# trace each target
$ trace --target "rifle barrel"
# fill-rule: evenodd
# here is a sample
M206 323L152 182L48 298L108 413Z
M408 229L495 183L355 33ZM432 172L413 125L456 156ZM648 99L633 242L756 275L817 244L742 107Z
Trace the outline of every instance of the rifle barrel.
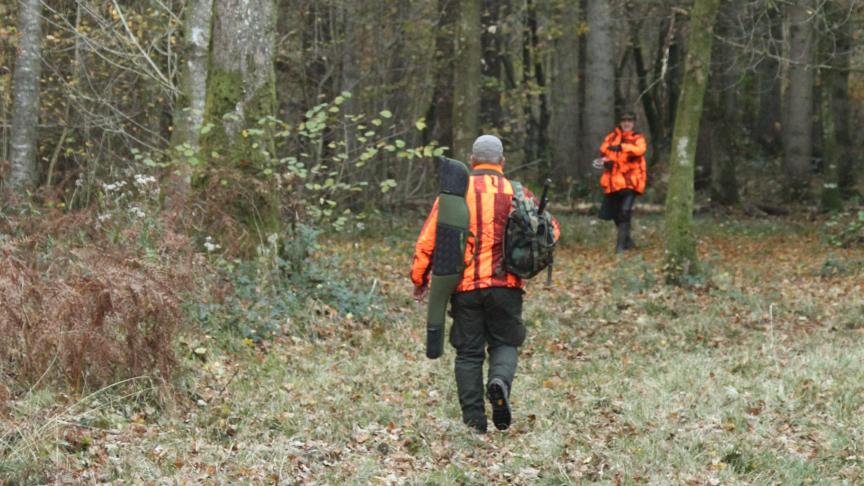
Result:
M544 182L540 203L538 210L538 214L542 215L548 202L548 191L551 184L551 180L547 178Z

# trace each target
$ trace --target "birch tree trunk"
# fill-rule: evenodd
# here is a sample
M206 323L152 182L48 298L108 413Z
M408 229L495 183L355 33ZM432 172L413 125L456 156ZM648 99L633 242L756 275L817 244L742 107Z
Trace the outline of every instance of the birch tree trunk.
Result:
M18 30L20 34L17 58L13 76L12 99L13 107L10 151L11 171L9 185L14 190L25 190L35 185L38 178L36 160L39 112L39 80L41 73L41 18L42 4L41 0L23 0L19 3L18 20Z
M275 45L275 0L216 0L215 4L206 96L204 126L209 131L201 140L202 149L212 165L238 168L250 177L260 179L237 189L256 192L252 196L236 203L239 218L260 241L280 231L279 204L278 194L268 186L260 184L274 150L273 134L267 125L258 122L274 115L276 109L274 59Z
M812 127L813 105L814 71L811 65L814 48L814 39L812 23L813 9L811 0L797 0L789 5L787 12L789 24L789 66L787 75L788 85L787 93L783 100L785 104L783 111L783 133L784 163L787 181L787 197L791 200L796 200L806 195L806 189L812 156Z
M674 126L669 168L669 183L665 211L666 261L665 270L667 282L680 285L684 276L699 273L696 243L693 227L694 187L694 161L705 92L709 74L714 24L720 0L696 0L690 14L690 26L684 76Z
M461 0L459 4L458 23L455 51L453 123L453 145L452 154L456 159L466 160L471 151L473 141L478 135L479 123L481 76L481 2L477 0Z
M200 146L200 132L203 125L206 100L209 55L213 6L214 0L190 0L186 8L184 23L184 37L183 56L180 74L180 81L181 98L177 100L170 144L179 152L176 156L178 160L177 169L171 178L168 197L168 206L178 209L188 191L190 184L190 166L201 161Z
M175 147L186 144L197 154L199 148L200 130L204 120L208 71L208 56L210 43L212 18L214 0L190 0L186 8L184 23L184 57L180 74L180 87L182 94L176 108L171 143Z
M554 53L554 69L551 76L550 96L551 100L551 141L554 170L559 187L565 187L568 179L572 181L586 181L592 174L590 166L591 159L580 157L581 149L580 138L579 71L579 7L577 2L564 2L561 14L563 29L563 34L556 42Z
M614 103L615 67L617 60L612 37L610 4L608 0L589 0L587 4L586 14L588 26L586 45L585 99L583 127L583 159L588 163L598 156L598 150L607 132L611 129L615 122Z

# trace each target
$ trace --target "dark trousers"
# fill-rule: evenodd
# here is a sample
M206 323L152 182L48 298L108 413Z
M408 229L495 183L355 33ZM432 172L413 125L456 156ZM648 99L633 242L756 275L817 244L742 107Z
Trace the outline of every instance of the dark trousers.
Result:
M489 356L488 379L499 378L511 389L517 366L518 348L524 341L526 332L522 319L523 290L497 287L454 294L451 299L453 322L449 341L456 351L455 374L460 405L465 423L485 423L484 383L482 370L486 352Z
M609 220L613 220L618 225L622 223L630 223L633 208L636 196L636 191L626 189L605 195L604 200L601 206L599 215L600 219Z

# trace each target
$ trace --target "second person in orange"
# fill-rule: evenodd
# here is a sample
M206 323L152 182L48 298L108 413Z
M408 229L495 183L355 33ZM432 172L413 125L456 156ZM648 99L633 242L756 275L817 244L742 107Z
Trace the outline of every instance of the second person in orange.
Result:
M636 247L630 235L632 212L636 196L644 193L647 177L645 155L648 146L643 135L635 131L635 114L628 112L620 117L618 126L606 136L600 147L604 171L599 182L605 195L600 214L601 219L614 221L617 227L617 235L615 251L619 253Z

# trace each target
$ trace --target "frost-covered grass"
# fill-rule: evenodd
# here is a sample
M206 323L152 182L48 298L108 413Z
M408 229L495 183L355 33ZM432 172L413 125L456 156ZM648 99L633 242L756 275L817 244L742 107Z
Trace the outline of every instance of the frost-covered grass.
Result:
M347 318L322 304L293 319L307 319L304 329L316 329L315 337L286 335L269 344L228 355L214 338L199 337L187 346L207 353L185 353L189 373L177 390L181 397L171 414L137 396L120 399L97 395L70 409L75 398L36 392L13 399L1 424L22 432L3 435L0 475L12 483L122 481L126 483L185 484L377 484L859 484L863 480L864 352L861 327L864 316L864 276L853 263L864 260L864 249L838 250L827 246L814 225L773 222L776 231L760 223L699 220L700 252L710 274L686 289L664 287L658 275L662 254L660 219L644 217L637 223L640 251L619 259L612 254L612 225L593 224L585 217L566 218L566 230L551 289L543 289L540 279L530 285L525 314L529 330L512 396L514 424L510 431L475 435L461 424L452 372L454 352L448 348L443 358L432 362L423 356L423 310L412 302L407 274L414 230L389 236L336 239L323 247L325 252L347 255L345 276L374 287L380 309L371 319ZM39 440L19 440L55 414L61 416ZM846 270L827 274L823 268L829 259Z

